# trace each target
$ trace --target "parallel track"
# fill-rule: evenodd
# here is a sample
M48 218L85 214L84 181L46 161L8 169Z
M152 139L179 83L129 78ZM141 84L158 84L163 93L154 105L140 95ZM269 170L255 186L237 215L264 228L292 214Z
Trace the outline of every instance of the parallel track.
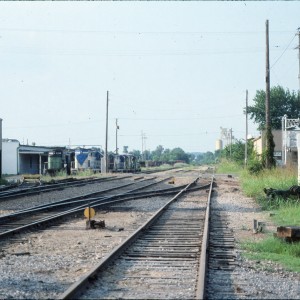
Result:
M121 201L126 201L136 199L161 195L173 195L178 192L179 187L167 188L155 191L145 191L137 192L139 191L160 183L169 179L168 177L155 182L147 183L150 179L132 183L138 186L128 191L116 193L108 196L96 197L84 197L82 196L63 200L47 205L43 205L16 212L8 215L4 215L0 217L0 238L1 238L33 228L39 228L39 229L68 216L76 214L83 211L86 206L95 207L106 207ZM133 184L125 184L127 185L120 186L117 188L126 187ZM201 187L196 187L197 189L208 187L205 185ZM113 190L111 188L105 192Z
M15 189L6 191L0 191L0 201L3 200L7 200L13 198L28 196L35 195L40 193L51 192L55 190L61 190L68 187L77 187L82 186L88 184L98 183L104 181L118 180L121 178L115 177L107 177L103 178L81 179L76 179L71 181L55 183L51 184L45 184L38 186L25 187L19 186ZM128 176L126 177L122 177L122 179L128 178L132 176Z
M85 299L96 298L101 298L168 299L189 299L197 297L199 291L198 276L202 238L207 202L207 194L203 193L192 199L188 197L180 198L190 186L189 184L173 198L121 245L101 261L98 265L79 281L73 284L65 293L61 295L60 299L68 299L81 298Z

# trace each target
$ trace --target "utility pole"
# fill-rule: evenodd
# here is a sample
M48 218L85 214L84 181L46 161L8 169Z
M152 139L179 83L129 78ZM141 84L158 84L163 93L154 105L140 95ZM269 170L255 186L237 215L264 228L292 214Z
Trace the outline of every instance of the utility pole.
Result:
M2 120L0 117L0 180L2 177Z
M273 155L271 149L271 142L272 136L270 122L270 74L269 53L269 20L266 20L266 93L265 106L266 116L265 114L266 120L265 119L266 125L265 124L266 133L266 168L271 168L272 164L272 160L271 156Z
M118 120L116 117L116 150L115 151L117 155L118 153L118 132L119 128L118 124Z
M299 68L298 78L299 82L299 87L298 96L300 101L300 26L298 29L298 33L297 33L299 41L298 43L298 47L296 47L296 49L298 48L298 52Z
M232 156L232 128L228 131L230 132L230 137L229 135L230 141L230 159Z
M142 153L141 151L142 160L144 160L144 157L143 152L144 150L143 151L144 148L144 143L143 145L144 139L143 131L141 131L142 145Z
M109 95L109 91L107 91L107 95L106 112L106 130L105 147L105 173L108 173L108 152L107 154L108 148L108 111Z
M247 165L247 150L248 146L247 148L248 132L248 90L246 90L246 106L245 110L246 118L246 127L245 142L245 168Z
M144 140L146 140L146 137L145 133L142 131L141 130L142 145L142 159L145 160L146 160L145 154L144 151ZM145 142L145 151L146 149L146 141Z

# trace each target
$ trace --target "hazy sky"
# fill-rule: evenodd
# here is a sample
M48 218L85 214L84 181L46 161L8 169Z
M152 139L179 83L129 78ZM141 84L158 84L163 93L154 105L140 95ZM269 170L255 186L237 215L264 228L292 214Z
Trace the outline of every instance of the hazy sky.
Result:
M271 86L280 85L291 90L298 90L298 51L294 49L298 44L297 29L300 25L300 1L285 2L213 2L209 1L189 2L30 2L0 1L0 116L3 120L3 138L17 139L22 143L45 145L105 145L106 94L109 90L109 129L108 150L115 150L115 118L119 122L118 143L120 148L127 144L130 150L142 148L141 131L145 133L146 148L152 150L160 144L167 148L181 147L186 151L215 151L215 140L220 137L220 127L232 128L234 136L239 139L245 138L245 116L242 111L245 106L246 88L249 92L249 105L253 104L252 100L257 90L265 88L265 21L269 19L270 43ZM249 120L249 133L257 137L256 125Z

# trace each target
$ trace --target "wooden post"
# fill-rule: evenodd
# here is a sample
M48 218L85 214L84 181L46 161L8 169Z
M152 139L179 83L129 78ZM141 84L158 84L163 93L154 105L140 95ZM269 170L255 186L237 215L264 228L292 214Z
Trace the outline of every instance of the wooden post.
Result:
M266 125L265 124L266 134L266 140L265 142L267 154L266 157L266 167L268 168L272 168L270 154L271 156L271 142L269 137L271 132L270 119L270 75L269 54L269 22L270 21L266 20L266 89L265 110L265 115L266 121L265 119Z
M298 159L298 185L300 185L300 154L299 156L300 152L300 134L298 131L297 136L297 143Z

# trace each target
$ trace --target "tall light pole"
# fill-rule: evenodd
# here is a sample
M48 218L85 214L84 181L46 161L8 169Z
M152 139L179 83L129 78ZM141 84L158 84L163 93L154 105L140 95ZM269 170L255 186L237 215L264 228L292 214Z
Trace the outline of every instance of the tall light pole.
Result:
M117 155L118 153L118 132L119 128L118 124L118 120L116 117L116 150L115 151Z
M246 90L246 106L245 110L246 118L246 126L245 143L245 166L247 166L247 151L248 147L247 143L248 137L248 90Z
M233 140L232 131L232 127L229 131L230 146L230 159L232 155L232 138Z
M298 44L299 42L297 49L298 47L298 52L299 68L298 78L299 82L299 87L298 96L300 101L300 26L298 29L298 34L297 32L299 41Z
M0 117L0 180L2 177L2 120Z
M265 109L266 113L265 118L266 126L265 124L266 134L266 139L265 143L266 147L266 168L269 168L268 169L272 167L273 153L272 154L271 144L273 139L271 130L270 113L270 74L269 53L269 20L266 20L266 90Z
M107 95L106 112L106 130L105 147L105 173L108 173L108 152L107 154L108 148L108 111L109 95L109 91L107 91Z
M143 131L141 131L142 145L142 159L145 160L146 160L145 154L147 153L144 154L144 140L146 140L146 135ZM146 150L146 141L145 142L145 152Z

